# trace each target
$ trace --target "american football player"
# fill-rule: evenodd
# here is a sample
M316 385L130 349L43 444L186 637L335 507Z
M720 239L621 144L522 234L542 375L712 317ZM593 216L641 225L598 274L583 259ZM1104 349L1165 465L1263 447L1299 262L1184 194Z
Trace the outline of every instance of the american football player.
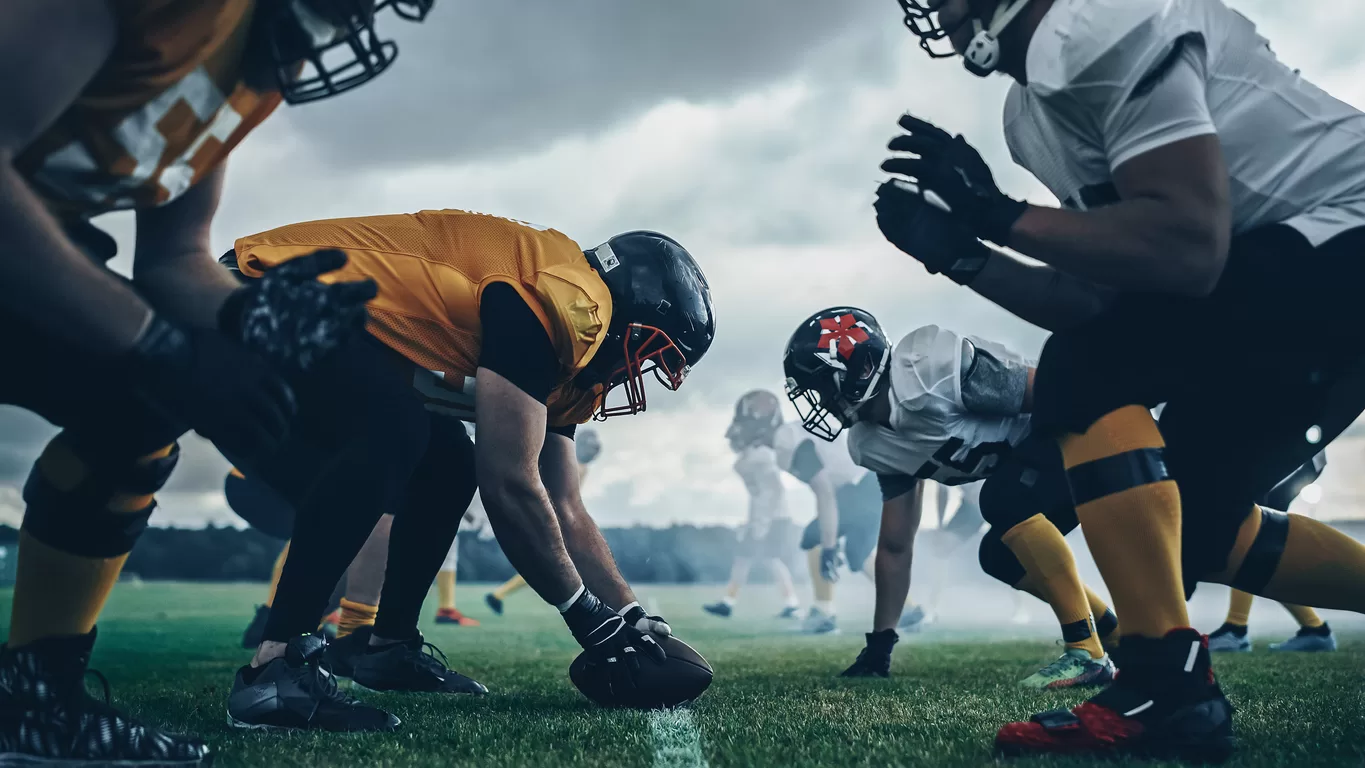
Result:
M589 466L601 453L601 441L595 429L582 429L575 435L575 455L578 465L579 480L580 488L585 481ZM526 587L528 582L518 573L491 592L485 595L485 603L496 615L502 615L504 608L504 601L509 595Z
M457 533L461 517L477 488L503 551L536 592L559 609L593 670L617 687L633 686L643 665L662 664L666 657L655 636L672 632L665 622L641 609L580 499L573 437L578 423L645 410L647 375L676 390L711 345L715 323L708 284L691 255L676 241L654 232L627 232L587 251L557 230L478 213L437 209L418 213L305 222L242 238L227 256L247 277L262 280L323 244L347 255L345 266L324 280L377 282L368 328L293 382L300 413L284 449L254 469L298 511L293 537L261 646L237 674L228 701L229 720L238 728L394 730L399 720L383 710L338 697L334 678L321 666L322 646L310 633L333 584L359 550L381 512L394 515L377 617L365 649L352 663L352 680L371 690L482 693L484 687L450 671L440 654L430 654L417 627L422 603ZM465 421L481 424L475 444L465 430ZM351 418L339 425L334 415L344 409Z
M993 526L980 544L980 560L985 572L1050 604L1060 622L1066 649L1060 659L1024 681L1031 688L1053 688L1108 683L1115 669L1099 640L1116 632L1117 619L1097 595L1083 584L1063 535L1075 525L1064 504L1031 496L1044 479L1061 480L1055 472L1033 484L1010 482L1023 472L1008 460L1029 433L1032 370L1031 362L998 344L929 325L913 331L893 347L874 317L862 309L836 306L817 313L798 326L787 346L784 359L788 395L810 432L832 440L847 432L848 451L855 463L872 471L882 492L881 531L876 554L877 596L873 631L867 635L867 646L844 676L887 676L909 582L915 536L922 511L916 491L926 479L951 487L989 478L980 493L981 514Z
M480 625L479 621L462 613L457 607L455 594L459 541L458 536L451 546L446 558L437 574L438 607L434 621L438 624L451 624L464 627L475 627ZM465 530L477 533L481 539L486 536L491 539L493 534L480 498L476 493L462 521L462 526Z
M14 0L0 9L0 317L5 331L0 336L0 401L34 411L63 429L40 457L25 488L26 509L8 642L0 655L0 762L199 763L208 752L200 740L154 730L87 696L82 683L99 613L178 456L175 440L189 427L241 455L262 456L280 444L293 409L292 394L276 369L307 366L361 327L370 287L319 285L312 276L336 267L337 255L310 258L252 289L242 289L212 262L208 230L222 187L225 157L281 103L318 99L363 84L390 66L397 49L375 33L375 15L383 7L420 21L433 0L80 0L68 3ZM137 243L131 282L104 268L116 244L89 219L117 209L137 211Z
M735 415L726 433L726 438L737 457L733 468L741 477L749 496L748 520L737 532L737 550L733 561L730 581L721 600L703 606L703 610L713 615L728 617L732 615L739 592L746 582L754 560L760 559L768 564L782 591L784 605L778 616L785 620L799 617L800 606L790 572L781 555L791 540L792 524L785 502L785 495L775 453L772 447L773 434L783 422L779 398L768 390L753 390L741 396L736 404Z
M1123 675L1093 699L1069 711L1051 711L1001 729L995 744L1003 753L1147 753L1220 760L1232 751L1232 709L1213 677L1204 637L1189 626L1184 593L1200 580L1219 581L1285 602L1355 610L1365 609L1365 546L1310 518L1264 510L1253 502L1338 435L1365 407L1365 327L1353 316L1365 264L1365 115L1316 87L1278 59L1252 22L1218 0L899 0L911 32L935 55L960 55L973 73L1003 72L1014 80L1005 104L1005 136L1012 156L1051 190L1064 207L1030 204L1003 194L980 154L967 141L912 115L903 116L876 205L880 229L898 248L1011 311L1053 330L1038 364L1031 423L1034 435L1059 443L1078 517L1123 622ZM1159 430L1149 407L1165 401Z

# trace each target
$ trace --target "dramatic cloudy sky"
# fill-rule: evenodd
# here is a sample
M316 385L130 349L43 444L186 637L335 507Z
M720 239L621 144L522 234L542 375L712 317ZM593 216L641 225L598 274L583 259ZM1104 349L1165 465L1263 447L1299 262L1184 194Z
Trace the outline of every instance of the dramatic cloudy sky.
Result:
M403 55L382 79L340 99L279 112L232 157L225 203L214 227L214 248L225 251L236 237L293 221L446 207L478 210L551 225L588 246L626 229L653 228L672 234L694 252L713 284L719 319L719 340L679 394L653 393L649 413L603 424L605 451L585 492L596 515L607 524L741 521L745 498L721 435L736 396L753 387L780 388L780 348L799 319L824 306L850 302L874 312L894 336L929 321L999 339L1032 354L1043 335L944 280L933 278L882 240L869 211L884 145L900 112L908 109L968 135L992 163L1005 189L1044 202L1048 194L1007 159L998 123L1005 79L977 80L955 63L928 61L903 29L893 0L693 0L673 3L608 0L487 2L440 0L427 23L416 27L385 16L381 28L399 41ZM1282 57L1343 99L1365 106L1357 31L1365 26L1365 7L1350 3L1283 4L1266 0L1242 0L1234 4L1258 22ZM226 465L205 442L188 437L184 461L163 500L163 521L232 521L218 492ZM15 512L15 490L51 428L24 413L0 409L0 511ZM127 216L101 220L128 250L133 228ZM810 516L808 494L790 494L798 516Z

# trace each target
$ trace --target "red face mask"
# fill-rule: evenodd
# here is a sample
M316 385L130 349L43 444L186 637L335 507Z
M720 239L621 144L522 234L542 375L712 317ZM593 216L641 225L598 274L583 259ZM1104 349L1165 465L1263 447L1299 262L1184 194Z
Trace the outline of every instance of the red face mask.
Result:
M646 410L645 374L652 371L656 379L668 390L675 391L681 386L690 369L684 356L667 334L655 327L632 322L628 327L622 347L622 363L607 376L595 419L602 420L614 416L635 414ZM617 387L625 387L626 404L607 406L607 396Z

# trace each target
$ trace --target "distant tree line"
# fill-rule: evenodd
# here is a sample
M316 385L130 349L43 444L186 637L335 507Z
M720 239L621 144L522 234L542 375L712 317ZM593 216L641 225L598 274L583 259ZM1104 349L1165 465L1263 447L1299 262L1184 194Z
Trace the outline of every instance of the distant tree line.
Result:
M266 581L284 543L253 529L211 526L199 529L153 527L146 530L127 561L123 572L148 580L213 581ZM604 534L626 579L635 583L714 583L727 581L736 544L734 529L719 526L654 528L640 527L603 529ZM458 579L474 581L502 581L515 573L495 540L482 540L472 534L461 534ZM18 532L7 526L0 526L0 583L12 583ZM798 553L793 540L791 550L792 570L799 580L805 569L796 567ZM753 581L767 580L765 568L754 568Z

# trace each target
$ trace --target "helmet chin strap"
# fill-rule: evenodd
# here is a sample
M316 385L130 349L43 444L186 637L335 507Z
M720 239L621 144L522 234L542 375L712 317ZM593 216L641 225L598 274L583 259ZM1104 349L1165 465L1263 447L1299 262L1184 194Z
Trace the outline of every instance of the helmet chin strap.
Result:
M995 71L1000 61L1000 49L998 37L1028 4L1030 0L1005 0L996 6L989 25L984 24L979 18L973 18L974 35L963 55L965 69L973 74L984 77Z

